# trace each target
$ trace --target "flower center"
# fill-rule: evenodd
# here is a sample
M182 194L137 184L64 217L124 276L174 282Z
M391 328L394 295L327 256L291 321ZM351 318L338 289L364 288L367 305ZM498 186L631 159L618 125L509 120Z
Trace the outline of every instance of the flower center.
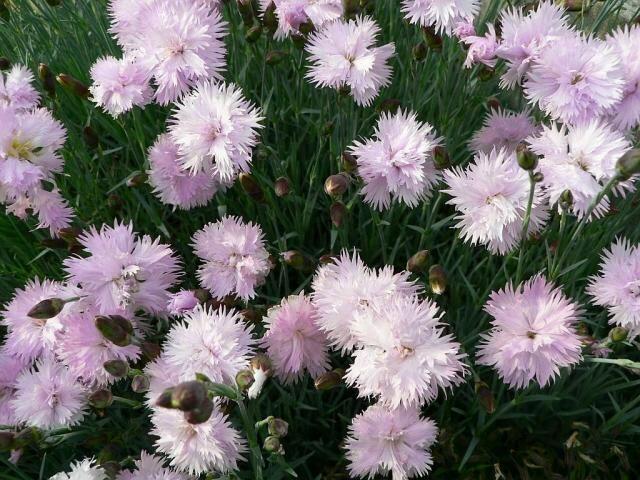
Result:
M26 160L29 160L34 150L32 145L27 141L21 141L17 138L14 138L9 149L9 156L10 156Z
M571 80L571 85L575 85L580 82L584 80L584 76L582 73L578 72L577 72L573 74Z
M526 336L530 339L535 339L537 335L536 332L531 331L527 331Z
M629 282L625 285L625 288L631 296L638 297L640 296L640 280L637 280Z
M139 284L142 280L137 277L137 275L141 270L139 266L135 265L131 265L127 267L123 267L122 272L120 277L116 277L113 281L119 295L119 303L122 308L126 307L131 301L132 296L139 291Z

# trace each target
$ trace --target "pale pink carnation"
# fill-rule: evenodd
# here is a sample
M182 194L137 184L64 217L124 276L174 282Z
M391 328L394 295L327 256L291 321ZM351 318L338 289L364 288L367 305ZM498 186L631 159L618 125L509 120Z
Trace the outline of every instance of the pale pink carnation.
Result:
M54 475L48 480L108 480L109 478L106 472L101 466L97 465L95 460L92 458L87 458L81 461L76 462L71 466L71 470L68 472L62 472Z
M518 166L514 153L503 150L493 150L488 155L482 152L477 153L472 164L465 169L457 167L445 172L445 179L449 188L442 191L452 196L448 203L454 205L458 213L456 226L461 229L461 237L472 245L483 244L493 253L505 254L512 250L521 240L524 218L526 214L531 185L528 173ZM540 187L535 189L528 232L530 234L540 231L548 219L548 211L545 195Z
M622 99L624 83L620 60L611 46L599 39L579 36L575 34L566 36L554 42L552 46L541 52L537 61L529 71L524 84L525 95L531 103L536 104L552 118L571 123L591 120L604 114Z
M70 226L74 212L58 188L54 186L50 191L40 188L34 188L28 193L27 198L29 202L29 206L37 216L39 221L38 228L48 228L52 236L57 237L60 229L65 228Z
M240 88L233 84L207 82L202 83L177 106L170 121L169 133L178 148L181 166L193 173L204 171L212 172L213 178L222 183L227 183L233 180L238 173L250 171L252 157L252 149L258 142L258 129L263 127L260 123L263 119L260 109L245 99Z
M510 88L520 83L532 65L536 62L543 51L553 42L570 34L569 19L565 15L565 10L551 0L541 1L536 9L524 14L521 8L505 9L501 15L500 22L502 26L500 45L496 52L498 57L506 60L508 69L501 79L501 86Z
M540 156L539 169L544 177L542 183L549 196L550 204L555 205L565 190L571 191L573 198L572 212L581 218L591 203L604 187L605 183L616 175L616 163L631 147L628 140L622 134L599 120L595 120L573 126L552 124L549 127L545 126L540 134L528 139L532 151ZM594 211L595 216L602 216L608 209L609 201L605 197ZM625 190L633 190L633 181L619 183L616 189L617 193L623 194Z
M23 358L5 353L2 348L0 351L0 425L16 425L18 422L15 416L14 407L12 402L15 397L16 388L16 380L21 373L27 368L28 364Z
M199 301L192 290L183 290L171 295L167 305L167 311L172 315L180 315L192 311L199 303Z
M498 47L498 40L496 36L495 28L492 24L488 24L488 32L483 36L468 35L462 40L468 47L467 57L464 64L465 68L471 68L474 64L481 63L491 68L494 68L497 62L496 51Z
M183 319L175 323L167 335L163 355L167 365L178 372L182 381L193 380L196 373L203 373L215 382L234 385L236 373L248 367L256 342L252 335L252 327L244 323L242 315L235 310L226 310L222 308L215 310L198 305L193 311L186 313Z
M271 263L266 249L262 231L258 225L251 223L244 223L241 218L226 216L217 222L208 224L194 234L193 243L196 255L205 262L198 269L197 275L203 287L209 289L214 297L220 299L231 294L235 294L241 298L247 300L256 296L255 288L263 283L271 268Z
M148 103L152 96L152 92L148 79L148 73L134 60L127 57L119 60L108 55L97 60L91 69L91 76L93 83L90 88L91 95L94 102L114 117L132 109L135 106L143 106Z
M528 137L537 133L539 129L534 122L527 110L519 113L507 111L500 109L490 111L484 121L483 127L475 133L470 143L470 148L475 152L483 152L488 154L495 149L497 150L504 149L508 151L515 151L516 147Z
M394 274L393 267L387 266L381 269L371 269L364 264L357 253L350 254L345 249L334 262L321 266L317 271L313 280L311 298L318 311L318 325L327 335L331 345L339 349L344 353L351 352L355 347L357 341L351 326L361 312L366 311L371 303L377 300L388 301L397 296L413 296L421 292L421 287L411 280L408 271Z
M415 477L422 477L428 474L433 463L430 451L431 446L435 443L438 431L434 420L422 418L418 408L401 408L389 410L380 405L373 405L353 419L346 442L346 457L349 462L348 469L351 477L372 478L382 474L386 479L390 475L393 480L404 480Z
M305 370L314 378L328 370L329 366L328 349L328 342L325 335L316 324L317 312L313 304L304 294L300 293L283 299L280 305L270 309L263 319L266 330L261 342L273 364L277 376L286 383L298 382Z
M51 357L45 357L37 362L34 367L21 373L16 380L15 387L16 391L12 403L16 419L20 423L46 430L75 425L81 421L85 414L87 393L82 385L77 381L75 376L63 365Z
M536 276L515 288L510 283L502 290L492 293L485 307L485 311L492 317L492 329L482 336L477 358L477 363L494 367L503 381L511 387L517 389L526 387L533 380L542 387L552 382L560 373L560 368L577 364L581 359L581 339L574 327L581 315L581 309L542 276Z
M158 398L166 389L174 386L183 381L182 371L181 368L169 363L164 352L159 357L145 366L144 373L148 376L150 383L149 388L145 394L147 406L154 408ZM183 380L188 381L194 380L194 376L191 376L188 371Z
M620 238L603 254L599 274L590 277L586 292L593 298L593 302L597 305L606 307L610 315L609 322L627 328L635 337L640 331L640 250L637 245L631 245L627 239Z
M465 40L467 37L476 35L475 27L473 23L468 21L458 21L453 29L452 34L461 40Z
M344 14L344 9L342 0L260 0L261 9L264 12L272 2L275 7L275 13L278 20L278 28L273 36L277 39L281 39L289 36L292 34L300 34L300 26L305 23L311 22L316 29L320 28L326 23L340 18Z
M89 255L85 257L76 256L66 259L64 263L69 282L80 285L85 293L93 297L101 313L108 314L114 310L125 309L133 311L140 309L153 314L163 314L170 295L169 289L177 283L181 266L179 261L170 247L160 243L159 237L154 240L148 235L140 237L133 232L133 225L120 224L116 222L113 227L105 225L99 230L92 226L77 239Z
M611 35L607 39L607 43L612 46L616 55L620 58L623 74L623 78L624 82L621 101L613 107L610 113L612 123L617 127L625 130L630 129L636 126L640 123L640 58L638 55L638 45L640 45L640 28L637 24L631 27L627 26L618 29Z
M158 456L142 451L139 460L135 460L135 470L123 470L116 476L116 480L192 480L192 477L183 473L176 472L169 468L164 467L165 460Z
M433 149L442 144L442 138L438 137L432 126L417 120L417 116L414 112L401 110L394 114L383 113L378 121L373 138L363 141L355 141L349 151L355 156L358 166L358 173L364 180L362 191L366 202L378 210L383 210L389 207L392 199L402 202L411 207L417 206L419 202L428 197L441 176L434 163L433 156Z
M39 101L39 94L32 84L34 80L33 74L25 67L21 65L14 65L8 73L4 74L0 73L0 106L7 106L14 110L29 110L35 108Z
M143 13L148 6L168 0L110 0L108 6L108 12L110 20L110 26L109 31L115 38L120 46L127 51L133 50L137 42L144 23L145 17Z
M395 52L394 44L390 43L379 47L375 46L380 29L373 19L366 17L359 17L354 20L338 20L328 23L321 29L310 36L305 48L312 64L306 76L315 86L332 88L337 90L343 87L349 87L351 95L358 105L369 106L382 88L390 84L392 72L388 62Z
M402 12L404 16L410 23L418 25L422 27L434 27L438 33L442 33L451 34L454 27L461 22L472 23L480 8L480 4L479 0L402 0Z
M347 384L358 388L360 397L374 397L390 408L417 406L433 401L437 397L439 389L450 388L462 382L465 368L460 360L465 356L459 352L460 344L453 339L452 335L444 334L444 326L441 322L442 314L435 303L428 301L421 301L416 297L396 296L386 300L375 301L357 315L351 327L356 339L356 348L353 353L354 361L344 377Z
M242 460L242 453L246 450L245 442L216 405L211 416L206 422L194 425L187 422L182 411L158 408L154 412L151 418L153 426L151 434L159 438L155 441L156 450L169 456L171 466L183 471L196 475L211 471L226 473L236 470L238 461Z

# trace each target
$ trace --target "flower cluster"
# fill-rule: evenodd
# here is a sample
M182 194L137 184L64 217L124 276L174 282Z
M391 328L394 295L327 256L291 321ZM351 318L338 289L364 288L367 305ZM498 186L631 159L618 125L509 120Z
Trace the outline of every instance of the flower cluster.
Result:
M278 27L273 36L277 39L282 39L294 35L302 35L301 27L308 25L319 29L325 24L340 18L344 13L344 8L342 0L260 0L260 4L264 17L264 12L272 7L278 20Z

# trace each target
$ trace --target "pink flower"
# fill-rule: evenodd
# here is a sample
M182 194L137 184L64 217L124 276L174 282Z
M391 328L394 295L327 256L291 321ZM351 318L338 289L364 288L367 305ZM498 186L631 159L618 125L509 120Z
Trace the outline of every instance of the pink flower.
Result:
M17 425L18 422L15 416L14 408L12 402L15 397L15 392L16 380L21 373L27 368L28 364L23 358L5 353L4 351L0 351L0 425Z
M49 478L49 480L108 480L109 478L106 472L101 466L97 465L93 458L87 458L72 465L71 471L67 473L63 472L57 474Z
M509 284L502 290L492 293L485 307L485 311L493 317L491 330L483 335L477 358L479 364L494 366L502 380L513 388L524 388L534 379L542 388L550 383L559 373L561 368L576 364L581 360L581 339L573 327L580 317L581 309L562 293L560 289L552 287L543 276L536 276L515 289Z
M493 149L497 150L504 149L508 151L515 151L516 147L528 137L537 133L539 129L535 124L528 111L518 113L497 109L490 112L486 117L482 128L475 133L470 143L470 148L475 152L483 152L488 155Z
M303 293L283 299L279 306L271 308L264 319L266 331L261 342L273 364L277 375L286 383L296 382L301 378L305 369L314 378L328 370L329 366L328 346L326 337L316 324L317 313L315 308L311 302Z
M395 115L384 113L378 121L373 138L363 142L357 141L349 149L355 157L358 165L358 172L365 184L362 190L366 202L379 211L388 208L393 198L413 207L430 195L432 189L438 182L441 176L435 166L433 159L433 150L442 143L442 138L437 136L432 126L418 121L416 113L399 111Z
M611 245L610 249L605 251L602 257L599 274L590 277L586 292L593 298L593 302L608 309L610 316L609 323L619 325L629 330L634 337L640 330L640 251L637 245L631 245L627 239L621 238Z
M243 318L237 311L221 309L215 310L197 306L193 311L186 313L182 321L176 322L167 335L163 356L168 366L178 372L181 381L193 380L196 373L202 373L208 376L213 382L235 385L235 377L238 372L248 367L256 342L252 336L252 327L243 323Z
M164 459L155 455L142 451L140 459L135 461L136 470L123 470L117 475L116 480L191 480L191 477L182 473L174 472L173 470L164 467Z
M434 421L422 418L418 408L401 408L389 410L379 405L373 405L353 419L346 442L346 456L349 462L348 470L352 477L371 478L380 475L387 477L390 473L393 480L404 480L417 476L422 477L430 471L433 462L430 452L431 446L435 443L438 430Z
M83 386L77 382L75 376L64 366L51 357L45 357L37 362L34 368L26 370L19 375L15 384L15 396L11 403L15 413L15 417L18 422L46 430L75 425L81 421L85 413L86 405L86 392Z
M0 106L6 106L16 111L35 109L39 101L39 94L32 84L34 80L33 74L28 69L21 65L14 65L6 75L0 74Z
M93 101L114 117L132 109L135 106L143 106L151 100L152 92L148 80L148 73L137 63L132 59L126 57L120 60L110 56L106 56L97 60L91 69L91 76L93 84L90 88Z
M589 121L604 114L622 99L624 86L623 73L619 59L610 45L598 39L571 35L555 41L552 48L548 48L542 51L537 61L530 70L524 85L526 97L553 118L570 123Z
M218 183L208 171L200 171L192 174L181 167L181 159L178 153L178 148L168 134L161 134L149 151L150 170L148 172L150 185L154 188L154 192L161 202L186 210L199 206L206 205L215 195L219 187Z
M636 126L640 123L640 61L638 60L637 47L640 41L640 28L638 25L630 26L626 26L617 30L607 38L607 43L612 46L616 55L620 58L624 82L621 101L613 107L611 113L613 125L624 130L630 129Z
M158 398L166 389L174 386L183 381L181 368L171 364L167 360L166 356L163 352L159 357L146 365L144 372L149 378L150 382L149 388L145 394L147 407L155 408L155 403ZM195 378L188 373L184 376L185 380L189 381Z
M467 35L463 40L464 43L469 46L466 60L464 66L468 68L477 63L481 63L491 68L495 67L497 61L496 52L498 45L497 39L494 26L492 24L488 24L488 32L483 36Z
M209 171L218 182L225 183L231 182L238 173L250 171L252 149L258 142L258 129L263 127L260 123L263 119L260 109L245 99L240 88L233 84L226 85L208 81L201 84L177 106L170 121L169 133L178 148L181 166L193 173Z
M311 35L305 48L312 64L306 76L315 86L332 88L337 90L343 87L349 87L351 95L358 105L368 106L379 93L380 88L390 84L391 68L387 63L394 53L395 49L392 43L378 47L374 46L380 30L374 20L368 17L360 17L350 21L337 20L327 24L321 29Z
M286 38L292 34L300 34L299 28L303 23L311 22L316 29L320 28L326 23L340 18L344 12L344 8L341 0L260 0L261 8L264 12L272 2L275 6L275 13L278 19L278 28L274 35L276 39Z
M452 31L453 35L457 37L461 40L465 40L467 37L476 35L475 27L472 22L466 21L458 21Z
M199 301L192 290L182 290L170 296L167 306L167 311L172 315L180 315L192 311L199 303Z
M452 196L448 203L454 205L459 214L456 218L458 222L456 226L461 229L461 237L473 245L483 244L493 253L506 254L521 241L524 218L526 214L531 185L528 174L518 166L514 153L503 150L492 150L490 154L480 152L476 155L472 164L465 169L457 167L443 173L449 188L442 191ZM544 194L540 188L536 188L533 201L528 233L534 233L540 231L549 217Z
M235 294L246 300L252 298L256 295L255 288L263 283L271 268L268 252L265 248L263 235L259 226L252 223L244 223L241 218L225 216L217 222L208 224L202 229L196 232L193 238L193 243L196 255L205 262L197 272L198 278L203 286L211 291L212 295L219 299L231 294Z
M389 299L374 302L357 316L351 327L357 342L353 353L354 361L344 377L347 384L358 388L360 397L378 397L380 403L390 408L418 406L437 398L439 388L446 389L462 382L465 368L460 360L465 356L459 353L460 344L454 341L452 335L443 334L444 325L440 322L442 314L432 301L421 301L415 297L396 296Z
M86 257L74 256L63 261L70 282L81 285L83 291L94 299L101 313L109 314L115 310L122 309L133 311L140 309L153 314L163 314L169 298L169 289L175 285L179 277L180 265L179 260L168 245L161 244L159 238L153 240L147 235L140 237L134 234L132 224L126 225L115 222L114 227L103 225L99 231L93 226L77 239L90 255Z
M26 197L30 207L38 217L39 223L37 228L49 228L50 232L53 237L57 236L60 229L70 226L73 215L73 210L68 204L66 199L62 197L60 190L56 186L50 191L40 188L33 188Z
M388 301L397 296L412 296L421 292L421 287L411 280L408 272L401 272L395 275L392 266L387 266L381 269L372 269L364 265L358 254L354 252L351 256L345 249L334 262L320 267L317 271L312 283L313 292L311 298L318 312L317 322L321 330L326 333L332 346L341 349L343 353L351 352L355 348L357 340L352 329L353 323L361 312L365 312L375 300Z
M480 8L480 4L479 0L402 0L402 12L404 16L410 23L418 25L422 27L434 27L437 32L451 34L453 28L461 22L472 23Z

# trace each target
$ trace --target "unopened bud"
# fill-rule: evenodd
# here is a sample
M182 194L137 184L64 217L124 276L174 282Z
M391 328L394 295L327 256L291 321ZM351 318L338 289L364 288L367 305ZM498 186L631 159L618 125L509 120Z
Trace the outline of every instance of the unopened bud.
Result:
M113 401L113 396L110 390L106 389L99 389L94 392L90 395L88 399L90 404L95 408L100 409L104 409L112 405Z
M88 98L90 92L88 87L83 83L79 80L72 76L64 73L60 73L56 78L57 82L66 89L72 93L82 98Z
M243 309L240 313L245 320L253 324L258 324L262 318L262 314L256 310L254 309Z
M125 318L119 315L104 316L100 315L95 318L95 326L105 339L117 346L124 347L130 345L132 340L133 328L130 322Z
M436 146L433 150L433 159L435 167L439 170L447 169L451 164L450 157L448 152L446 148L442 146Z
M149 390L150 384L150 380L148 376L144 375L135 375L131 382L131 386L132 390L136 393L143 393Z
M421 273L426 271L428 265L429 259L429 250L421 250L414 254L407 262L406 266L406 270L413 273Z
M258 202L263 202L265 198L263 190L253 176L248 173L244 172L239 175L240 183L242 188L249 197Z
M389 113L393 114L396 113L400 106L401 102L397 99L392 98L390 99L385 99L376 107L377 113Z
M343 170L347 173L355 173L358 167L356 158L351 154L347 152L343 152L341 156L341 165Z
M187 422L191 424L200 424L206 422L211 416L213 411L214 405L214 401L207 396L198 407L184 413L184 417Z
M333 254L323 254L319 259L319 264L321 265L334 264L337 257L337 256Z
M529 150L526 145L521 143L517 146L516 151L517 161L520 167L525 170L530 171L534 170L538 164L538 156Z
M476 381L475 386L475 391L479 402L486 412L490 414L494 413L495 409L495 403L493 394L488 386L485 382L480 381Z
M173 408L172 400L174 388L172 387L164 390L158 397L155 402L156 405L160 407L172 409Z
M264 12L262 19L263 25L268 33L272 36L276 31L278 27L278 20L275 12L276 8L275 3L272 1L267 7Z
M254 43L259 40L262 34L262 26L260 25L255 25L249 29L245 34L245 38L248 43Z
M253 25L254 19L254 14L252 2L251 0L238 0L237 2L239 11L245 26L250 27Z
M344 203L340 201L337 201L332 203L330 207L330 216L332 223L336 228L340 228L347 214L347 209Z
M314 383L316 390L329 390L343 383L343 377L346 372L342 369L338 368L320 375L315 379Z
M15 433L8 431L0 431L0 452L5 452L9 451L14 448Z
M77 243L77 238L81 235L82 231L80 229L72 227L61 228L58 232L58 235L63 239L69 243Z
M629 151L618 160L616 165L616 169L618 177L622 180L627 180L632 176L640 172L640 149L633 149Z
M559 2L562 6L564 8L568 11L576 12L581 11L586 11L589 9L590 3L584 0L559 0Z
M141 350L143 354L149 361L152 361L161 355L161 347L157 344L150 342L143 342L141 345Z
M292 33L291 36L291 40L296 48L300 49L300 50L304 49L305 46L307 42L307 38L304 35L296 33Z
M129 370L129 366L127 362L122 360L116 359L107 361L103 365L104 368L108 373L116 378L122 378L126 376Z
M436 32L435 28L431 27L423 27L423 32L427 46L433 50L438 52L442 50L443 40L441 36Z
M315 27L311 20L307 20L299 25L298 29L300 33L304 35L308 35L309 34L313 31Z
M288 433L288 428L289 426L287 422L279 418L270 417L267 424L268 428L269 435L274 436L281 438L285 437Z
M43 63L40 63L38 69L38 75L43 87L44 91L53 99L56 95L56 86L55 77L53 73L47 65Z
M563 191L561 195L560 196L560 206L565 210L569 209L573 206L574 202L574 197L571 191L572 190L566 189L568 190Z
M23 429L14 436L14 448L21 448L26 446L31 445L37 442L41 439L41 434L36 428L32 427L28 427Z
M268 51L265 57L265 61L267 65L275 65L281 63L287 55L287 52L279 50Z
M360 12L359 0L343 0L342 3L343 3L344 15L347 18L352 18Z
M240 370L236 375L235 379L238 387L240 391L244 391L248 390L255 381L253 373L249 370Z
M544 179L544 175L540 172L536 172L533 176L533 181L537 183L539 183L543 181Z
M173 388L171 403L173 407L183 411L189 411L201 405L205 398L207 398L207 391L203 383L195 380L180 383Z
M622 342L626 340L628 335L628 330L622 327L617 326L619 327L614 327L609 333L610 339L614 342Z
M327 178L324 185L324 189L327 195L334 197L338 197L342 195L347 191L349 184L349 179L346 174L340 174L332 175Z
M489 97L487 100L487 106L489 110L499 110L501 107L501 103L499 99L495 97Z
M444 293L447 287L447 277L445 272L442 266L437 263L429 268L428 278L430 287L432 292L437 295L440 295Z
M280 197L284 197L290 193L290 184L289 180L285 177L279 177L274 184L274 189L276 196Z
M83 138L86 144L90 149L96 149L99 145L99 137L96 131L89 125L83 128Z
M428 48L425 42L421 42L417 44L412 48L412 53L413 59L417 61L421 61L425 59L427 55L428 51Z
M57 316L63 309L66 302L62 299L58 298L49 298L41 301L30 309L27 314L28 317L40 320L46 320Z
M305 272L313 270L314 266L313 262L305 255L298 251L294 250L290 250L282 253L282 259L285 264L297 270Z
M147 173L141 172L134 172L126 181L126 185L131 188L136 188L141 186L147 181L148 177Z
M265 439L263 446L264 450L270 453L277 454L282 454L284 451L280 441L278 437L274 436L270 436Z
M0 70L6 70L10 68L11 67L11 63L8 58L4 57L0 57Z

